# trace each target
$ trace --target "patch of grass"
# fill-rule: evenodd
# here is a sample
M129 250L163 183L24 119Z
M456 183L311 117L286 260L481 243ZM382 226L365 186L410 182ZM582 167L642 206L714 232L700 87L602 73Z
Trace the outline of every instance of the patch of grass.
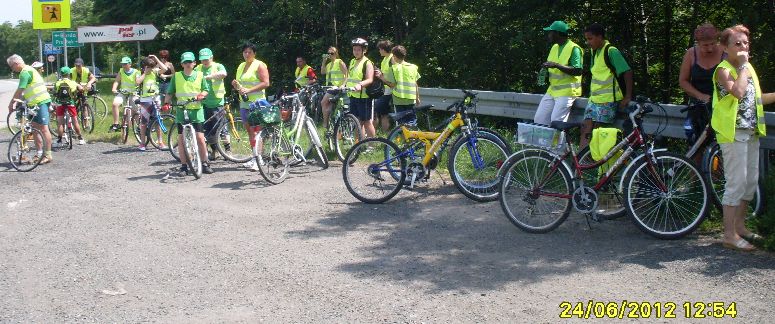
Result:
M764 249L771 251L775 251L775 209L771 208L767 208L766 204L771 202L765 198L764 201L765 205L763 209L762 215L753 220L752 228L766 239L764 241L761 245ZM775 172L770 172L765 178L762 184L762 196L771 198L775 190Z

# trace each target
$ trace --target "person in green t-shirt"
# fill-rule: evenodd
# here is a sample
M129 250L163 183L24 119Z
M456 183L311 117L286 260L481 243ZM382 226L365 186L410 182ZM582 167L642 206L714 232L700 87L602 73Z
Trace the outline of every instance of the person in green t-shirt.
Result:
M32 127L39 130L43 135L44 141L35 136L35 144L37 149L37 153L33 159L40 159L40 164L46 164L52 162L51 145L51 134L49 130L49 107L51 100L46 88L44 80L37 70L25 64L21 56L14 54L7 58L7 63L12 71L19 74L19 82L18 86L11 99L23 100L29 107L39 106L36 116L32 119ZM9 113L15 111L15 100L10 100L8 107Z
M195 67L195 71L202 72L211 90L202 102L204 110L206 122L204 124L204 133L211 136L206 139L210 146L212 151L211 158L217 158L216 140L218 135L213 130L217 123L217 119L211 117L224 107L225 89L224 80L227 75L226 69L222 64L215 62L212 51L208 48L204 48L199 51L199 60L202 63ZM229 148L229 143L225 143L227 151Z
M534 116L534 122L538 124L550 125L552 121L567 121L574 101L581 93L581 78L583 66L582 62L583 54L580 46L568 39L568 25L562 21L555 21L548 27L544 28L552 45L546 60L542 65L548 76L549 87L540 102Z
M68 67L62 67L60 71L62 78L55 83L54 88L57 105L55 107L55 113L57 120L57 132L58 138L55 146L61 147L63 142L64 130L65 121L64 120L65 113L69 114L73 120L72 124L74 128L79 141L78 144L83 146L85 143L81 131L80 124L77 120L77 110L75 104L76 94L83 91L83 87L74 81L68 78L72 70ZM67 139L67 141L76 139Z

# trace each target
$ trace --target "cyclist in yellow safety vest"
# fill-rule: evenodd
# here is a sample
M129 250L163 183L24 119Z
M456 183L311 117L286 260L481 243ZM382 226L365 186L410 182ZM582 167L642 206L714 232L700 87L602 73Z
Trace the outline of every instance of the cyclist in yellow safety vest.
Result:
M218 135L212 130L215 126L217 121L215 118L209 119L224 107L225 99L225 87L224 80L227 75L227 71L223 65L214 61L213 54L209 48L204 48L199 51L199 59L201 63L194 70L202 72L206 81L209 85L211 90L202 102L206 121L204 125L204 133L212 136L207 139L213 153L210 155L213 159L217 158L216 140ZM229 137L226 136L225 150L230 151Z
M420 74L416 65L406 62L405 59L407 52L404 46L398 45L391 50L393 64L390 68L391 72L388 76L384 71L378 71L375 76L380 78L385 84L392 88L392 99L397 113L413 109L415 105L419 105L420 101L419 88L417 82L420 78ZM416 126L416 116L412 113L407 124Z
M334 47L328 47L327 54L323 54L323 59L321 67L321 73L325 75L326 82L325 85L328 86L341 87L345 85L345 82L349 75L347 67L343 60L340 59L338 50ZM326 92L321 102L323 117L323 123L324 127L328 127L329 121L329 116L331 112L331 107L332 103L330 102L331 96Z
M296 67L294 75L295 77L294 82L297 90L303 87L317 82L317 77L313 68L307 65L306 61L303 56L296 57Z
M383 94L380 98L376 98L374 110L376 115L374 121L374 125L375 129L380 128L383 132L387 132L390 127L390 119L388 115L391 111L392 90L389 86L385 85ZM391 68L393 55L391 51L394 45L390 40L382 40L377 43L377 47L382 58L379 70L375 71L375 76L380 73L386 78L392 78L392 72Z
M138 74L136 78L136 83L140 88L140 136L141 140L139 146L139 151L145 151L146 135L146 128L148 123L154 115L160 111L153 112L151 109L154 102L158 108L160 108L160 90L159 85L160 75L167 70L166 65L158 58L154 55L149 55L143 62L143 72ZM161 151L166 148L163 143L163 136L160 128L156 129L157 142Z
M251 146L255 145L255 135L260 129L260 127L251 127L248 122L249 106L251 102L266 98L265 91L270 85L270 77L267 65L256 58L256 45L249 43L242 45L242 53L245 61L240 64L236 71L235 78L232 82L233 87L238 90L243 99L240 103L240 115L243 121L243 125L248 131ZM253 160L242 165L253 171L259 171ZM246 95L248 100L243 100Z
M74 62L74 67L70 71L70 79L76 82L83 87L83 89L87 91L92 88L93 84L96 83L97 79L93 73L86 67L84 66L84 62L82 58L76 58Z
M632 72L630 67L618 49L609 45L605 37L605 28L601 25L596 23L587 27L583 32L587 43L592 48L590 69L591 75L590 95L584 115L584 119L581 131L580 148L588 146L590 132L600 124L613 124L618 109L623 109L628 106L631 100L633 89ZM623 86L616 78L621 75L625 81ZM606 56L613 67L615 74L606 63ZM605 48L609 48L607 53L603 53ZM624 87L625 92L621 93Z
M553 44L546 61L541 65L548 71L549 86L546 93L542 98L534 115L534 122L539 124L550 125L552 121L567 121L574 101L581 93L581 79L583 64L583 52L580 46L568 39L568 25L562 21L555 21L548 27L543 29L548 32L548 39Z
M64 132L64 127L65 123L64 119L66 113L70 115L74 121L78 120L77 110L75 105L76 93L83 90L83 87L74 81L69 79L71 69L67 66L60 68L62 78L54 84L54 90L56 102L55 113L57 120L57 134L58 138L55 145L62 148L63 140L63 136L67 136ZM82 136L80 122L73 122L72 124L79 141L78 145L84 145L85 141ZM68 139L65 141L73 141L76 139Z
M748 204L754 198L759 178L759 158L760 138L766 136L766 126L763 106L775 102L775 93L763 93L758 75L749 61L750 56L749 29L742 25L737 25L726 29L720 35L720 44L728 55L716 68L712 77L713 87L711 124L722 154L724 177L726 181L722 201L723 225L724 229L722 245L726 248L745 251L756 250L751 242L764 240L761 236L750 231L746 226Z
M119 112L126 99L129 105L133 105L136 94L136 78L141 72L131 67L132 62L130 58L125 56L121 60L122 68L117 74L112 86L112 91L115 95L112 105L113 111L113 123L109 130L114 131L118 131L122 128L119 124L120 118ZM119 93L119 90L123 90L134 94L125 99L123 94Z
M374 64L365 56L368 48L368 42L362 38L357 38L351 41L352 47L352 51L354 58L350 61L349 68L349 75L346 82L346 86L355 90L348 93L350 100L350 112L354 114L359 120L361 125L360 130L361 138L375 137L375 129L372 122L373 114L372 99L370 99L364 89L373 82L374 72Z
M180 160L182 164L178 175L183 176L187 175L189 171L187 167L183 135L183 129L182 124L185 119L185 110L187 110L189 119L195 130L199 156L202 162L202 172L206 174L212 174L213 171L209 164L203 131L204 113L201 102L206 97L211 90L202 73L194 70L196 61L193 52L184 52L181 56L181 64L184 70L175 73L169 86L167 94L165 98L165 104L169 104L174 96L177 103L181 103L187 100L194 98L198 100L177 109L175 118L178 132L178 148Z
M33 159L41 159L40 164L45 164L52 161L51 148L51 134L49 130L49 107L51 99L46 87L43 77L39 74L37 70L25 64L21 56L14 54L7 58L7 63L12 71L19 74L19 85L12 98L22 100L30 107L39 106L37 114L32 121L32 126L43 133L44 140L41 144L41 139L36 136L34 140L37 149L37 153ZM12 99L8 106L9 113L14 111L15 103Z

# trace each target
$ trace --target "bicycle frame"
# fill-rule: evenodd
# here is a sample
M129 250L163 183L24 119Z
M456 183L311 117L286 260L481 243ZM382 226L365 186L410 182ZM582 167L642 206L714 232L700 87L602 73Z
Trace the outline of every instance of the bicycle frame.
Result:
M467 124L460 113L456 113L454 117L441 133L436 132L414 131L409 130L406 126L401 126L402 134L406 140L417 139L423 142L425 149L425 154L422 161L423 166L428 166L431 160L442 145L456 129L457 129ZM414 149L410 147L411 155L414 155Z

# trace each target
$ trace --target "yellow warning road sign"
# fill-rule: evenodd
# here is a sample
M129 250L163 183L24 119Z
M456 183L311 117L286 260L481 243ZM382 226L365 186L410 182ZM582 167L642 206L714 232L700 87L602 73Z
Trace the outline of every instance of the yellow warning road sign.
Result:
M70 2L69 0L32 0L33 18L33 29L67 29L71 27Z

